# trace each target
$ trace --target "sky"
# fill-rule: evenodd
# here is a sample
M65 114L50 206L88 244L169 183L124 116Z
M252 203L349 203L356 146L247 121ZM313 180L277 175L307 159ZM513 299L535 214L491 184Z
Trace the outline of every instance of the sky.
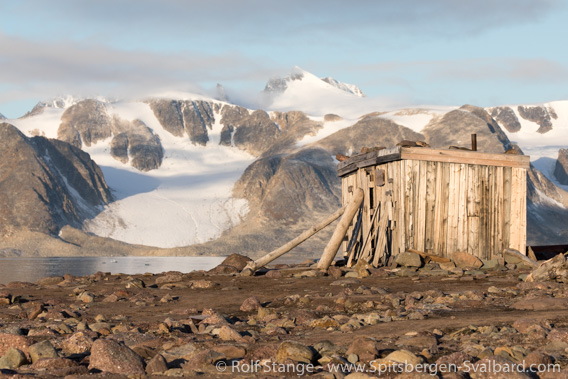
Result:
M320 77L330 76L341 81L358 85L368 97L387 98L402 106L421 105L460 105L468 103L480 106L538 103L568 98L568 50L564 46L568 32L568 0L259 0L105 0L89 1L67 0L0 0L0 113L9 118L20 117L39 101L65 95L119 98L141 98L168 91L179 91L211 94L220 82L231 97L245 102L263 89L269 78L287 75L295 65Z

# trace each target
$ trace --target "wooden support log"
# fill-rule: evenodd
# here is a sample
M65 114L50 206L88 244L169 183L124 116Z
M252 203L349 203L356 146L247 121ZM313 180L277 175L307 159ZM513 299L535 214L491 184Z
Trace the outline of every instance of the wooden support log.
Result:
M334 259L346 233L358 209L364 198L364 191L360 188L354 189L354 195L351 201L347 206L343 215L324 251L317 267L321 270L327 270L333 260Z
M521 261L529 266L534 268L538 267L538 263L534 261L528 257L522 254L518 251L514 249L504 249L503 254L504 255L510 255L517 258L521 259Z
M318 224L305 231L297 237L287 243L279 248L254 261L251 262L242 270L241 275L245 276L249 276L253 275L255 271L283 255L309 238L330 224L341 216L345 211L346 207L344 206L322 221Z
M414 249L411 248L406 250L406 251L418 254L419 255L425 260L425 263L428 263L430 261L438 263L446 263L452 261L448 258L442 257L430 254Z

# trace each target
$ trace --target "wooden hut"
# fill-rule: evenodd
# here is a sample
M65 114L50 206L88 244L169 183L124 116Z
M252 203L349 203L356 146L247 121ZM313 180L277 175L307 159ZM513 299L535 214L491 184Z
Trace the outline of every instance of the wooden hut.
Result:
M455 150L439 150L421 147L396 147L353 156L338 164L338 174L342 179L342 201L344 205L350 202L356 187L364 190L364 200L349 229L343 244L344 255L350 263L362 259L374 265L386 264L390 257L409 250L415 250L436 256L449 257L456 251L467 252L485 260L502 256L504 249L511 248L525 254L526 240L526 174L530 164L529 156L510 154L488 154L475 151Z

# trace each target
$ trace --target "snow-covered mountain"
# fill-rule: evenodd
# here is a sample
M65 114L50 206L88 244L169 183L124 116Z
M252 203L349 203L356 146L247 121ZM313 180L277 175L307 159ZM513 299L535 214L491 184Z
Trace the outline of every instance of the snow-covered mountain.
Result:
M323 116L328 113L337 113L348 114L354 117L379 109L383 109L388 104L382 99L368 99L357 86L340 82L332 78L320 78L296 66L288 76L271 78L267 83L263 92L266 98L266 105L267 109L283 111L298 110L314 116Z
M533 163L544 175L536 171L530 173L530 204L532 211L533 239L541 244L568 238L564 230L568 229L568 196L554 173L559 149L568 147L568 101L531 105L490 107L456 106L389 109L381 100L358 96L331 80L324 80L296 67L288 78L269 81L264 91L272 96L269 110L248 109L220 100L189 93L170 93L147 99L128 101L68 98L40 103L23 118L7 121L28 136L42 136L59 139L86 151L100 167L116 200L83 224L83 229L88 232L126 242L161 247L185 246L216 240L214 244L199 245L199 251L220 254L236 248L259 253L284 242L339 205L340 189L333 158L337 152L348 155L358 152L364 146L382 146L393 145L403 139L425 140L435 147L446 148L450 145L469 146L471 133L477 133L481 151L503 152L515 143L531 157ZM317 252L326 238L325 231L318 240L307 242L305 250ZM555 220L548 232L542 221L548 217Z

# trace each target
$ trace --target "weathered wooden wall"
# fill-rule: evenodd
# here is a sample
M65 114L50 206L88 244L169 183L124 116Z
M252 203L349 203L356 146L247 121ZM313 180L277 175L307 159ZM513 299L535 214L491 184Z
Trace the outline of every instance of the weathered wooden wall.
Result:
M362 249L355 259L373 256L373 263L377 264L387 242L393 256L408 249L414 249L445 257L456 251L465 251L485 260L501 255L505 248L516 249L524 254L526 242L526 169L522 168L422 160L409 160L404 159L358 169L342 179L343 204L347 204L353 195L348 189L360 187L365 190L361 231L356 238ZM384 185L376 186L377 170L384 170ZM355 219L348 232L350 238L355 224ZM345 241L344 248L346 252L349 241ZM379 254L373 254L377 246ZM381 240L388 236L387 241Z

